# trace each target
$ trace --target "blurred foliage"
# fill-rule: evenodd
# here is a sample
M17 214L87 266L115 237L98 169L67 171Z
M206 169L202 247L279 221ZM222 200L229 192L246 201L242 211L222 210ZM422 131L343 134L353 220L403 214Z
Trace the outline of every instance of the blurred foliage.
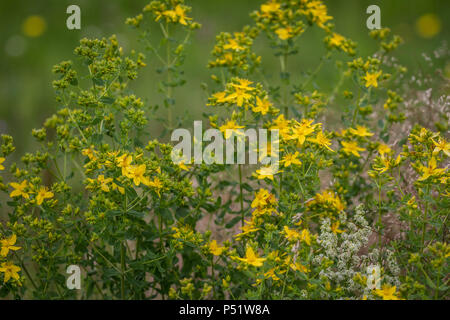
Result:
M117 34L120 45L127 50L137 42L136 33L124 24L125 19L139 10L148 1L106 0L72 0L68 1L54 0L39 1L18 0L0 2L0 24L2 31L0 38L0 132L13 135L18 143L18 155L31 144L29 133L32 127L36 127L57 108L51 83L53 79L51 67L62 59L72 56L73 49L83 37L106 37L113 33ZM400 35L405 41L396 54L410 72L426 67L421 56L423 52L431 52L444 40L449 38L448 17L450 13L450 2L446 0L415 1L336 0L325 2L338 22L336 30L347 35L358 43L358 47L362 55L373 52L376 44L368 37L366 8L372 4L380 5L382 26L391 28L394 33ZM259 7L261 1L249 0L193 0L187 2L195 8L191 15L203 25L193 40L195 44L188 48L185 70L190 82L178 91L177 98L184 102L179 114L186 113L186 122L199 117L205 104L205 98L199 86L210 79L206 63L214 44L215 36L219 31L237 31L251 20L247 13ZM324 44L318 41L314 30L303 38L302 64L289 66L293 73L309 71L316 64L324 49ZM154 69L142 74L143 79L135 90L138 95L146 97L153 96L157 89ZM72 4L80 5L82 18L82 30L67 30L66 25L66 8ZM332 85L328 73L322 72L317 81ZM266 70L270 70L276 61L264 60ZM153 68L152 61L155 57L149 56L147 62L149 69ZM256 43L256 51L271 50ZM155 135L161 128L154 128ZM161 102L152 100L153 105Z

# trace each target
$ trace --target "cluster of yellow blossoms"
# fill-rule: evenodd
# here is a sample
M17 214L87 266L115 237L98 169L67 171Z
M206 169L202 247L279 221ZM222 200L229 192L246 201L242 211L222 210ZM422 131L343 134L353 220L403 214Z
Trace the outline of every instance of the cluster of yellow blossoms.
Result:
M21 183L11 182L10 185L14 190L10 194L11 198L21 197L25 199L30 199L30 195L35 195L34 202L38 205L42 205L45 199L50 199L54 197L54 193L50 191L47 187L43 186L37 188L33 185L30 184L27 180L23 180Z
M162 196L160 194L164 187L162 182L156 175L153 179L149 179L147 175L147 164L132 164L133 160L132 155L125 153L119 156L119 151L115 152L108 152L107 157L108 159L102 162L105 167L112 169L115 167L121 170L121 176L129 179L138 187L142 184L153 189L158 196ZM98 188L104 192L108 192L116 190L125 195L125 189L118 184L124 183L121 178L116 178L117 182L112 178L105 178L105 174L100 174L96 179L88 178L87 179L88 184L87 189L94 189ZM95 166L99 168L103 167L99 160L94 154L98 153L90 148L83 150L83 154L88 156L90 161L84 166L89 168L91 162L96 162ZM158 167L151 171L161 174L161 169ZM142 153L135 158L137 159L142 158Z
M0 274L3 274L3 281L4 283L8 282L11 278L17 281L21 280L18 272L22 269L11 262L7 261L0 264ZM0 261L7 257L10 251L16 251L22 248L21 247L15 246L17 239L16 235L14 234L9 237L0 240Z

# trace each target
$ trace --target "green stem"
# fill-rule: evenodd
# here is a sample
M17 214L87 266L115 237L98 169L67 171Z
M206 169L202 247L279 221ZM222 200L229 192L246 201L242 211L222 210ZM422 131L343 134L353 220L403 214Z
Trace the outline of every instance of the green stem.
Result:
M121 259L121 299L124 300L125 300L125 247L122 241L121 243L121 253L120 251Z
M379 259L381 264L381 243L383 230L382 229L382 222L381 203L381 185L379 179L377 184L378 192L378 247L380 251Z
M360 101L360 88L358 88L358 96L357 101L354 112L352 119L352 124L351 126L353 127L355 123L359 109Z
M283 77L286 77L286 71L288 58L288 54L287 52L282 55L280 55L280 64L282 79L281 79L283 83L286 79ZM284 89L283 97L284 113L285 117L288 118L289 110L287 101L288 99L288 86L286 85L285 84ZM288 84L288 80L287 79L287 84Z
M284 297L284 294L286 285L287 277L288 279L288 274L290 270L290 266L286 267L288 268L285 274L284 280L283 282L283 286L281 295L281 299L285 298Z
M240 198L241 214L241 218L242 228L244 225L244 212L243 195L242 178L242 166L240 163L238 167L239 171L239 180L240 194Z
M421 252L423 252L425 244L425 237L427 224L428 216L428 201L425 201L425 208L423 225L422 229ZM429 192L429 188L427 185L426 190L426 195L428 198Z
M171 66L171 48L169 32L169 26L167 22L166 29L167 50L166 54L167 54L166 58L167 76L167 92L166 96L168 105L168 117L169 129L172 128L172 112L171 108L172 92L171 81L172 83Z
M215 283L214 266L214 255L211 259L211 273L212 281L213 295L212 299L215 299L216 295L215 287Z
M324 64L325 60L325 57L323 57L322 56L321 61L314 71L310 75L307 79L301 86L301 90L302 92L311 81L312 81L322 68Z
M14 255L19 261L28 278L36 291L38 290L37 286L36 285L31 276L31 275L25 265L25 264L22 259L20 259L16 252L12 251Z

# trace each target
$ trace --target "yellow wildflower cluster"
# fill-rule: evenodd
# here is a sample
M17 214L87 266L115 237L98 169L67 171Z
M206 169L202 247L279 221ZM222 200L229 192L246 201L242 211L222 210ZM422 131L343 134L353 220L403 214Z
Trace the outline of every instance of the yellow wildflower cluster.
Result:
M268 190L264 189L260 189L255 195L254 199L251 204L251 207L255 209L253 212L253 217L258 217L265 214L270 214L274 212L275 211L274 206L276 205L277 201L274 195L269 192Z
M339 213L345 209L345 205L336 193L330 190L325 190L321 193L317 193L314 198L307 202L307 207L310 212L316 212L324 214L328 216L334 216L336 217Z
M311 238L310 233L308 229L304 229L300 232L297 231L293 229L291 229L287 226L284 226L284 227L283 231L286 238L289 242L302 241L304 241L307 245L311 245Z
M380 297L384 300L402 300L399 296L396 286L392 286L388 284L386 284L380 289L378 289L374 290L375 294Z
M246 27L240 32L236 32L232 34L224 32L219 34L216 38L216 43L212 52L212 54L215 58L215 60L210 61L208 65L209 68L216 68L220 67L224 68L237 77L242 71L248 71L253 69L259 65L261 61L261 57L252 52L252 48L254 40L258 33L257 29ZM213 79L217 81L221 81L220 77L214 75Z
M161 1L151 1L148 5L144 7L143 12L151 12L154 16L155 21L158 22L162 20L167 23L178 24L189 27L193 29L200 27L198 23L194 22L192 18L188 17L187 14L191 11L191 7L185 5L183 0L173 0L168 3Z
M282 41L293 39L303 33L306 27L306 22L317 24L320 28L329 31L331 26L327 23L333 18L328 15L326 6L322 2L317 0L313 1L299 0L286 2L274 0L270 0L260 6L260 10L254 12L252 15L256 22L257 27L262 30L266 31L270 38L277 38ZM306 21L302 21L304 17Z
M50 199L54 197L54 193L50 191L47 187L43 186L38 188L33 185L30 185L26 179L20 183L12 182L11 181L10 186L15 189L10 193L10 197L13 198L21 197L27 200L30 199L30 195L35 195L33 201L38 205L42 205L45 199Z
M178 249L182 249L185 245L198 245L202 243L203 241L203 235L194 231L193 229L186 225L185 225L177 227L175 226L174 225L171 229L173 233L171 234L171 238L174 239L174 244ZM215 253L219 249L215 248Z
M244 258L236 257L236 259L249 265L256 267L261 267L266 259L267 258L259 258L258 256L251 247L247 247L246 251L245 256Z
M3 274L3 282L6 283L12 279L16 281L20 284L20 276L18 272L22 269L10 261L4 261L7 257L9 253L21 249L21 247L15 245L17 240L15 233L9 237L1 239L0 242L0 274Z
M120 175L115 179L110 177L106 178L104 174L100 174L96 179L87 178L88 186L86 188L92 190L99 189L106 193L117 190L120 194L125 195L125 189L122 185L127 185L125 178L127 178L137 187L141 186L141 184L152 189L159 197L164 187L163 183L157 175L152 180L148 176L147 164L133 164L133 158L132 154L124 153L118 157L121 151L107 152L105 157L102 160L94 156L99 153L91 148L83 150L83 154L89 156L87 157L91 160L84 166L88 168L86 172L90 173L89 165L92 161L96 161L96 169L101 169L101 168L113 170L116 168L120 170ZM159 174L161 173L160 167L152 167L151 172ZM142 154L137 155L135 160L142 159Z
M439 168L438 164L443 161L450 154L450 143L449 143L437 133L432 132L422 127L423 128L416 127L409 136L409 142L411 143L412 149L405 149L402 155L416 160L412 165L420 175L417 181L424 183L429 183L436 181L444 185L448 185L448 177L449 179L448 167Z
M282 41L293 38L304 32L304 23L297 18L300 16L300 11L295 9L296 8L289 3L285 3L276 1L270 1L261 5L260 10L253 13L253 16L259 29L264 30L271 36Z
M325 42L329 48L334 48L342 51L349 54L350 55L355 55L355 50L356 44L352 41L350 39L346 38L340 34L333 32L333 33L325 38Z
M212 81L202 85L208 98L208 116L211 127L218 129L228 143L243 142L245 151L257 151L258 165L191 164L191 155L176 154L182 161L175 164L173 145L148 140L149 123L158 123L162 138L181 123L178 88L185 83L185 52L195 28L199 27L184 0L151 1L140 14L125 21L138 31L160 76L159 97L137 98L130 84L147 64L143 53L125 52L114 35L107 39L83 39L74 51L84 69L79 71L70 61L63 61L52 69L57 77L53 84L60 109L31 134L40 146L37 151L23 155L17 164L9 156L14 150L11 136L0 136L0 190L5 193L7 217L0 224L0 291L12 297L144 299L148 297L179 299L357 299L446 298L449 250L447 228L449 188L448 158L450 147L444 125L431 130L432 124L416 125L406 134L393 125L406 120L408 106L402 86L389 90L406 70L389 55L402 41L384 29L369 32L378 44L378 53L358 58L356 44L339 31L322 0L266 0L251 14L255 22L235 32L221 32L217 37L208 67L213 69ZM302 34L317 26L325 47L316 67L309 70L296 58L303 53ZM84 266L90 287L80 293L65 288L61 274L69 264ZM256 43L270 46L277 62L266 69L261 57L252 51ZM267 129L269 142L250 139L251 130ZM280 155L269 166L272 153ZM153 37L160 29L162 37Z

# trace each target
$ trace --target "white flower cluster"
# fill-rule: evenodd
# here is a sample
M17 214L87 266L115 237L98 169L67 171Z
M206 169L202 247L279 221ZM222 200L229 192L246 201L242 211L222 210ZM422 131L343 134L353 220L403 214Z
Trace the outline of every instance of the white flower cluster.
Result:
M371 289L366 285L353 281L358 272L361 276L368 276L367 269L369 266L378 265L381 260L379 249L373 249L366 255L361 254L361 249L368 246L369 235L373 232L364 216L364 211L362 205L356 208L354 216L348 220L344 212L340 217L340 222L345 225L345 232L338 234L333 233L331 229L331 221L325 218L320 227L320 233L317 240L323 250L313 258L313 264L322 266L324 262L331 261L334 263L320 272L320 276L340 287L357 298L370 295ZM389 283L398 284L397 276L399 272L399 268L391 251L384 250L383 256L389 270L393 276L383 275L382 279L384 283Z

